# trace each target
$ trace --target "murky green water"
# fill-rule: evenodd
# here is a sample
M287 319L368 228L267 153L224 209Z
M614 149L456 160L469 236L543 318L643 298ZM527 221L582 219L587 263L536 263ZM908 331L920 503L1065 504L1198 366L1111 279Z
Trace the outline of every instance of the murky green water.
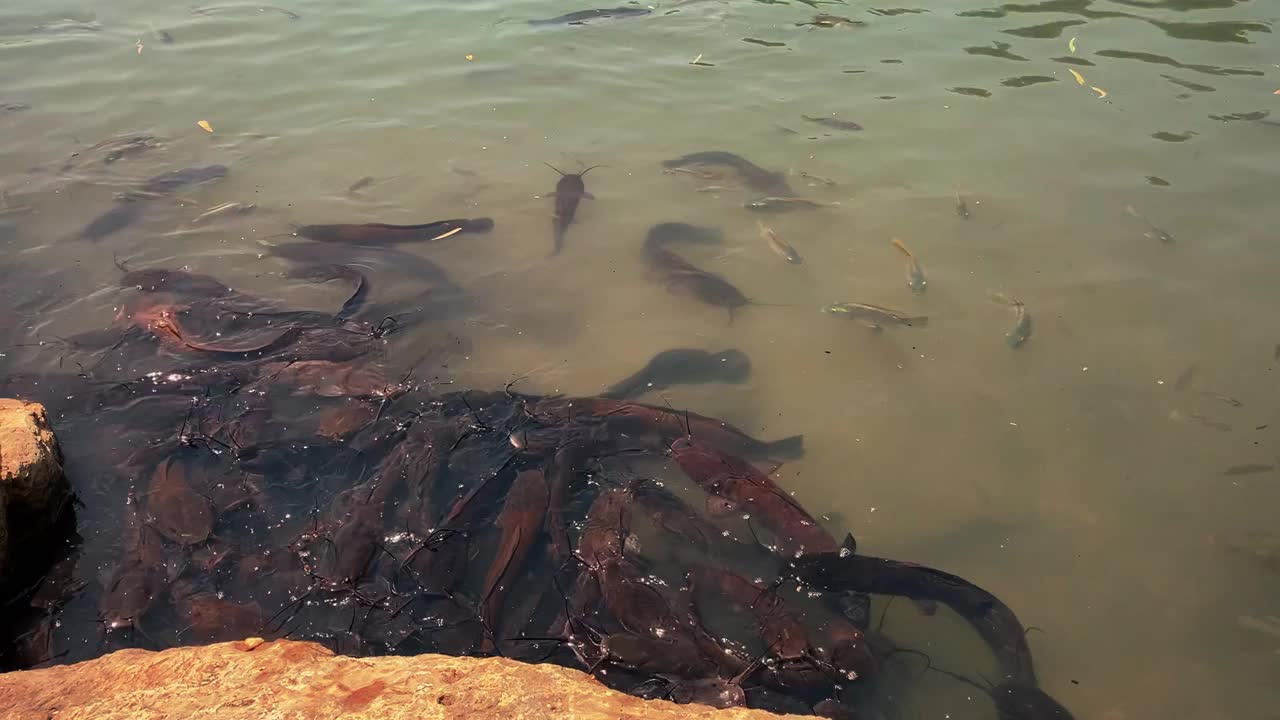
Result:
M448 368L455 385L493 388L526 373L525 391L592 394L667 347L741 348L756 368L748 385L676 388L670 400L768 437L804 433L809 453L779 475L806 505L856 534L865 552L943 566L997 592L1029 626L1043 684L1081 718L1273 718L1280 703L1280 636L1247 619L1280 615L1280 576L1224 548L1223 539L1245 531L1275 532L1280 472L1224 475L1232 465L1278 465L1279 211L1275 199L1280 161L1280 45L1272 31L1280 5L1259 0L1055 1L1036 4L918 3L902 7L822 6L866 25L815 29L807 5L742 1L666 3L644 18L534 28L525 22L587 7L553 2L470 3L302 0L282 11L237 3L203 14L172 3L9 0L0 11L0 151L3 328L11 346L108 326L122 298L113 257L134 267L182 266L247 290L315 306L341 298L279 279L284 268L263 246L288 239L291 223L418 222L457 216L493 216L496 231L419 247L483 302L449 330L470 339L472 351ZM731 150L767 168L808 172L836 185L790 179L806 196L840 205L765 218L807 261L790 267L768 250L736 184L660 172L660 161L699 150ZM647 227L665 219L718 225L729 237L724 247L687 255L760 301L727 324L725 314L669 294L646 278L639 251ZM152 203L143 222L95 244L75 238L121 188L169 169L226 163L229 177L186 193L196 204ZM885 627L944 667L973 668L985 651L959 624L919 620L906 605L891 608ZM552 173L543 162L567 169L599 164L562 255L549 259ZM986 717L989 705L949 679L928 676L912 687L903 717ZM871 302L930 317L928 326L871 331L818 310L834 301ZM157 135L161 147L105 165L76 162L72 154L120 134ZM172 235L205 209L226 202L256 202L259 211L209 232ZM58 350L15 346L5 352L5 372L57 370ZM1018 297L1034 317L1034 336L1014 351L1004 341L1014 317L990 292ZM911 295L891 237L904 239L929 273L927 294ZM441 337L437 327L392 344L391 366L406 367ZM377 286L378 301L411 295L414 278L387 276ZM828 130L801 115L856 120L863 132ZM1127 204L1174 237L1171 244L1150 238ZM364 175L377 180L352 197L345 189ZM972 216L954 212L959 190ZM1174 380L1194 364L1189 385Z

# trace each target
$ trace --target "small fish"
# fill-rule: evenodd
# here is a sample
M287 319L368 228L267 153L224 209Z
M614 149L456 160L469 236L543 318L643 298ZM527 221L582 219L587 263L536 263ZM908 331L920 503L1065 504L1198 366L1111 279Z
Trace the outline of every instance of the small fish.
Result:
M1016 348L1023 344L1032 335L1032 322L1030 314L1023 303L1019 302L1014 304L1015 322L1014 328L1006 335L1007 342L1010 348Z
M725 186L715 185L710 185L694 189L696 192L703 193L718 192L726 190Z
M1230 425L1196 413L1184 413L1176 409L1170 412L1170 418L1175 421L1190 420L1210 428L1223 432L1230 432L1232 429Z
M598 20L620 18L638 17L650 14L652 11L646 8L632 7L616 7L618 8L594 9L573 12L552 18L529 20L527 24L537 26L560 25L584 25L593 20Z
M1217 400L1233 407L1240 408L1244 407L1244 403L1238 399L1231 396L1216 393L1209 391L1203 391L1202 394Z
M1166 244L1172 244L1175 240L1169 233L1156 225L1146 217L1138 212L1132 205L1126 205L1124 209L1130 215L1146 224L1149 228L1143 235L1148 238L1159 241Z
M923 270L916 257L899 238L893 238L891 244L905 256L907 261L907 284L915 295L925 294L927 280Z
M796 23L796 27L809 26L824 28L832 28L842 26L847 26L851 27L864 25L865 23L847 18L828 14L816 14L812 21L804 23Z
M243 214L251 211L256 208L256 204L248 204L236 202L228 202L214 207L206 211L192 220L192 224L198 224L214 217L226 214Z
M865 322L872 328L877 329L887 324L910 326L927 326L928 318L924 316L911 316L902 312L876 305L861 303L834 303L823 308L823 312L842 315Z
M792 246L778 237L774 230L758 220L758 226L761 236L769 245L772 250L789 263L794 264L800 264L803 262L801 258Z
M831 128L851 132L862 131L863 127L859 124L855 122L843 120L833 117L814 117L802 114L801 118L806 121L822 125Z
M661 171L665 174L688 174L701 179L708 180L721 179L721 174L715 172L683 167L673 167L671 168L665 168Z
M268 5L236 6L217 6L201 8L195 7L191 8L191 13L201 15L209 15L223 11L232 10L237 10L249 7L256 7L260 12L268 10L277 12L292 20L300 19L302 15L281 7Z
M347 190L347 194L354 194L362 189L371 185L376 181L374 177L370 176L365 176L351 184Z
M1268 464L1242 464L1229 467L1222 472L1223 475L1232 477L1266 473L1274 471L1276 466Z
M801 170L791 170L792 174L797 175L802 178L830 187L838 186L838 183L831 179Z
M1173 385L1175 390L1185 390L1191 383L1197 370L1197 365L1193 364L1189 366L1178 376Z
M745 42L771 48L776 47L785 47L787 43L770 41L753 38L743 38L742 41Z
M1073 77L1074 77L1078 84L1082 86L1085 85L1085 80L1083 76L1077 71L1068 67L1068 70Z
M962 219L968 220L971 217L965 201L958 190L955 193L956 204L955 209L956 214Z
M993 299L1013 307L1015 318L1015 325L1006 335L1006 341L1010 348L1016 349L1032 336L1032 320L1029 312L1026 308L1025 304L1018 300L999 293L990 293Z
M746 203L744 207L751 210L763 212L784 212L799 208L804 209L811 209L840 206L838 202L819 202L803 198L766 196Z

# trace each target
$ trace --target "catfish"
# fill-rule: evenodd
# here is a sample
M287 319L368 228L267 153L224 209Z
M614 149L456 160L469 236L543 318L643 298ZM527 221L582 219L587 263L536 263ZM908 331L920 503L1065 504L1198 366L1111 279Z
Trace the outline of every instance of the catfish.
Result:
M778 553L788 556L817 552L837 552L841 545L814 518L757 467L691 437L686 437L673 442L671 450L682 470L707 493L728 499L761 523L773 534Z
M549 195L555 198L554 209L554 246L551 256L558 255L562 249L565 233L569 225L574 222L578 206L582 199L594 199L593 195L585 189L583 175L600 165L589 167L577 174L567 174L548 164L549 167L561 175L555 190Z
M523 568L526 558L539 538L548 503L547 481L540 470L525 470L518 474L509 492L504 506L494 523L502 530L496 556L485 578L481 597L483 617L490 628L495 627L506 595ZM487 636L484 642L486 650L492 641Z

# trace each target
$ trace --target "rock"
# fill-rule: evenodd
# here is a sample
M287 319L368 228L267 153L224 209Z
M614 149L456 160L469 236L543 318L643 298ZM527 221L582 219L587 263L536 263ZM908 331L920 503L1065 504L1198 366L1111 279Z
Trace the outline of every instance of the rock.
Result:
M10 399L0 399L0 510L0 536L5 542L0 543L0 577L20 563L11 549L33 543L47 545L49 532L57 525L68 505L70 489L63 470L61 452L42 405Z
M198 647L176 648L159 652L124 650L84 663L0 675L0 705L7 720L133 720L169 718L215 718L222 720L272 718L412 720L550 719L557 720L774 720L800 717L744 709L716 710L703 706L644 700L609 690L584 673L553 665L530 665L507 659L440 656L358 658L335 655L318 644L282 640L257 645L256 639Z

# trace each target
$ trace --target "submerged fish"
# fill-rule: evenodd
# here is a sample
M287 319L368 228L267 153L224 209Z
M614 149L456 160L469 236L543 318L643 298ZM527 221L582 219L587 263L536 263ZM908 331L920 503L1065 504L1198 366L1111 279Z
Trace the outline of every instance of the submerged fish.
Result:
M81 231L80 236L84 239L95 241L100 240L124 228L137 221L142 216L146 203L142 201L127 201L118 204L93 220Z
M816 14L812 21L803 23L796 23L796 27L811 26L825 28L832 28L842 26L847 26L851 27L864 25L865 23L847 18L828 14Z
M650 14L652 11L646 8L638 7L618 7L616 8L594 9L573 12L552 18L529 20L527 24L536 26L555 25L581 25L593 20L636 17Z
M359 179L350 185L347 190L347 194L354 194L367 187L372 185L377 180L371 176L366 176Z
M226 214L242 214L250 212L257 208L256 204L248 204L236 202L230 202L213 207L192 220L192 224L197 224L205 221L211 218Z
M912 316L902 312L871 304L861 303L835 303L824 307L823 311L829 314L845 315L850 318L859 320L877 329L884 325L923 326L928 325L928 318L924 316Z
M703 350L682 348L663 351L654 356L644 368L612 386L599 395L604 398L625 399L648 392L660 391L679 384L695 384L715 382L730 383L744 383L750 374L751 367L749 357L740 350L733 349L712 353Z
M834 129L852 132L862 131L863 127L859 124L855 122L843 120L833 117L821 116L823 117L815 117L801 114L801 117L806 121L819 124Z
M774 230L758 220L758 227L762 237L769 245L772 250L789 263L794 264L800 264L803 262L801 258L795 250L790 244L779 238Z
M1146 217L1138 212L1132 205L1125 205L1125 212L1147 225L1148 229L1143 235L1148 238L1159 241L1166 244L1172 244L1175 240L1168 232L1156 225Z
M794 192L788 184L784 174L767 170L734 153L725 151L700 151L662 162L665 168L678 171L693 166L721 166L733 168L747 187L770 196L793 196Z
M555 190L550 195L555 198L554 209L554 245L552 255L557 255L561 251L566 230L575 219L577 207L582 199L594 199L593 195L585 189L583 175L599 166L593 166L575 174L567 174L548 164L554 170L561 175Z
M904 254L907 260L907 284L914 294L924 294L926 287L926 278L923 270L914 254L909 250L901 240L897 238L893 238L891 242L894 247Z
M1032 336L1032 321L1031 316L1024 303L1018 300L999 293L990 293L993 299L1011 306L1014 312L1015 320L1014 326L1006 335L1006 341L1010 348L1016 349Z
M169 193L186 186L205 182L223 177L228 173L228 168L224 165L216 165L188 168L161 174L151 178L142 185L142 191L150 193Z
M1234 477L1273 472L1276 468L1276 465L1266 464L1255 464L1249 464L1235 465L1224 470L1222 474L1226 476Z
M840 206L838 202L822 202L796 197L785 197L767 196L745 203L744 208L760 212L785 212L796 209L814 209Z
M438 220L437 221L418 225L394 225L379 223L314 225L300 226L295 231L297 235L320 242L341 243L356 245L388 245L422 241L435 241L460 233L486 233L494 227L493 219L487 218Z
M962 219L966 220L970 218L970 214L965 201L957 190L955 194L956 203L955 208L956 214Z

